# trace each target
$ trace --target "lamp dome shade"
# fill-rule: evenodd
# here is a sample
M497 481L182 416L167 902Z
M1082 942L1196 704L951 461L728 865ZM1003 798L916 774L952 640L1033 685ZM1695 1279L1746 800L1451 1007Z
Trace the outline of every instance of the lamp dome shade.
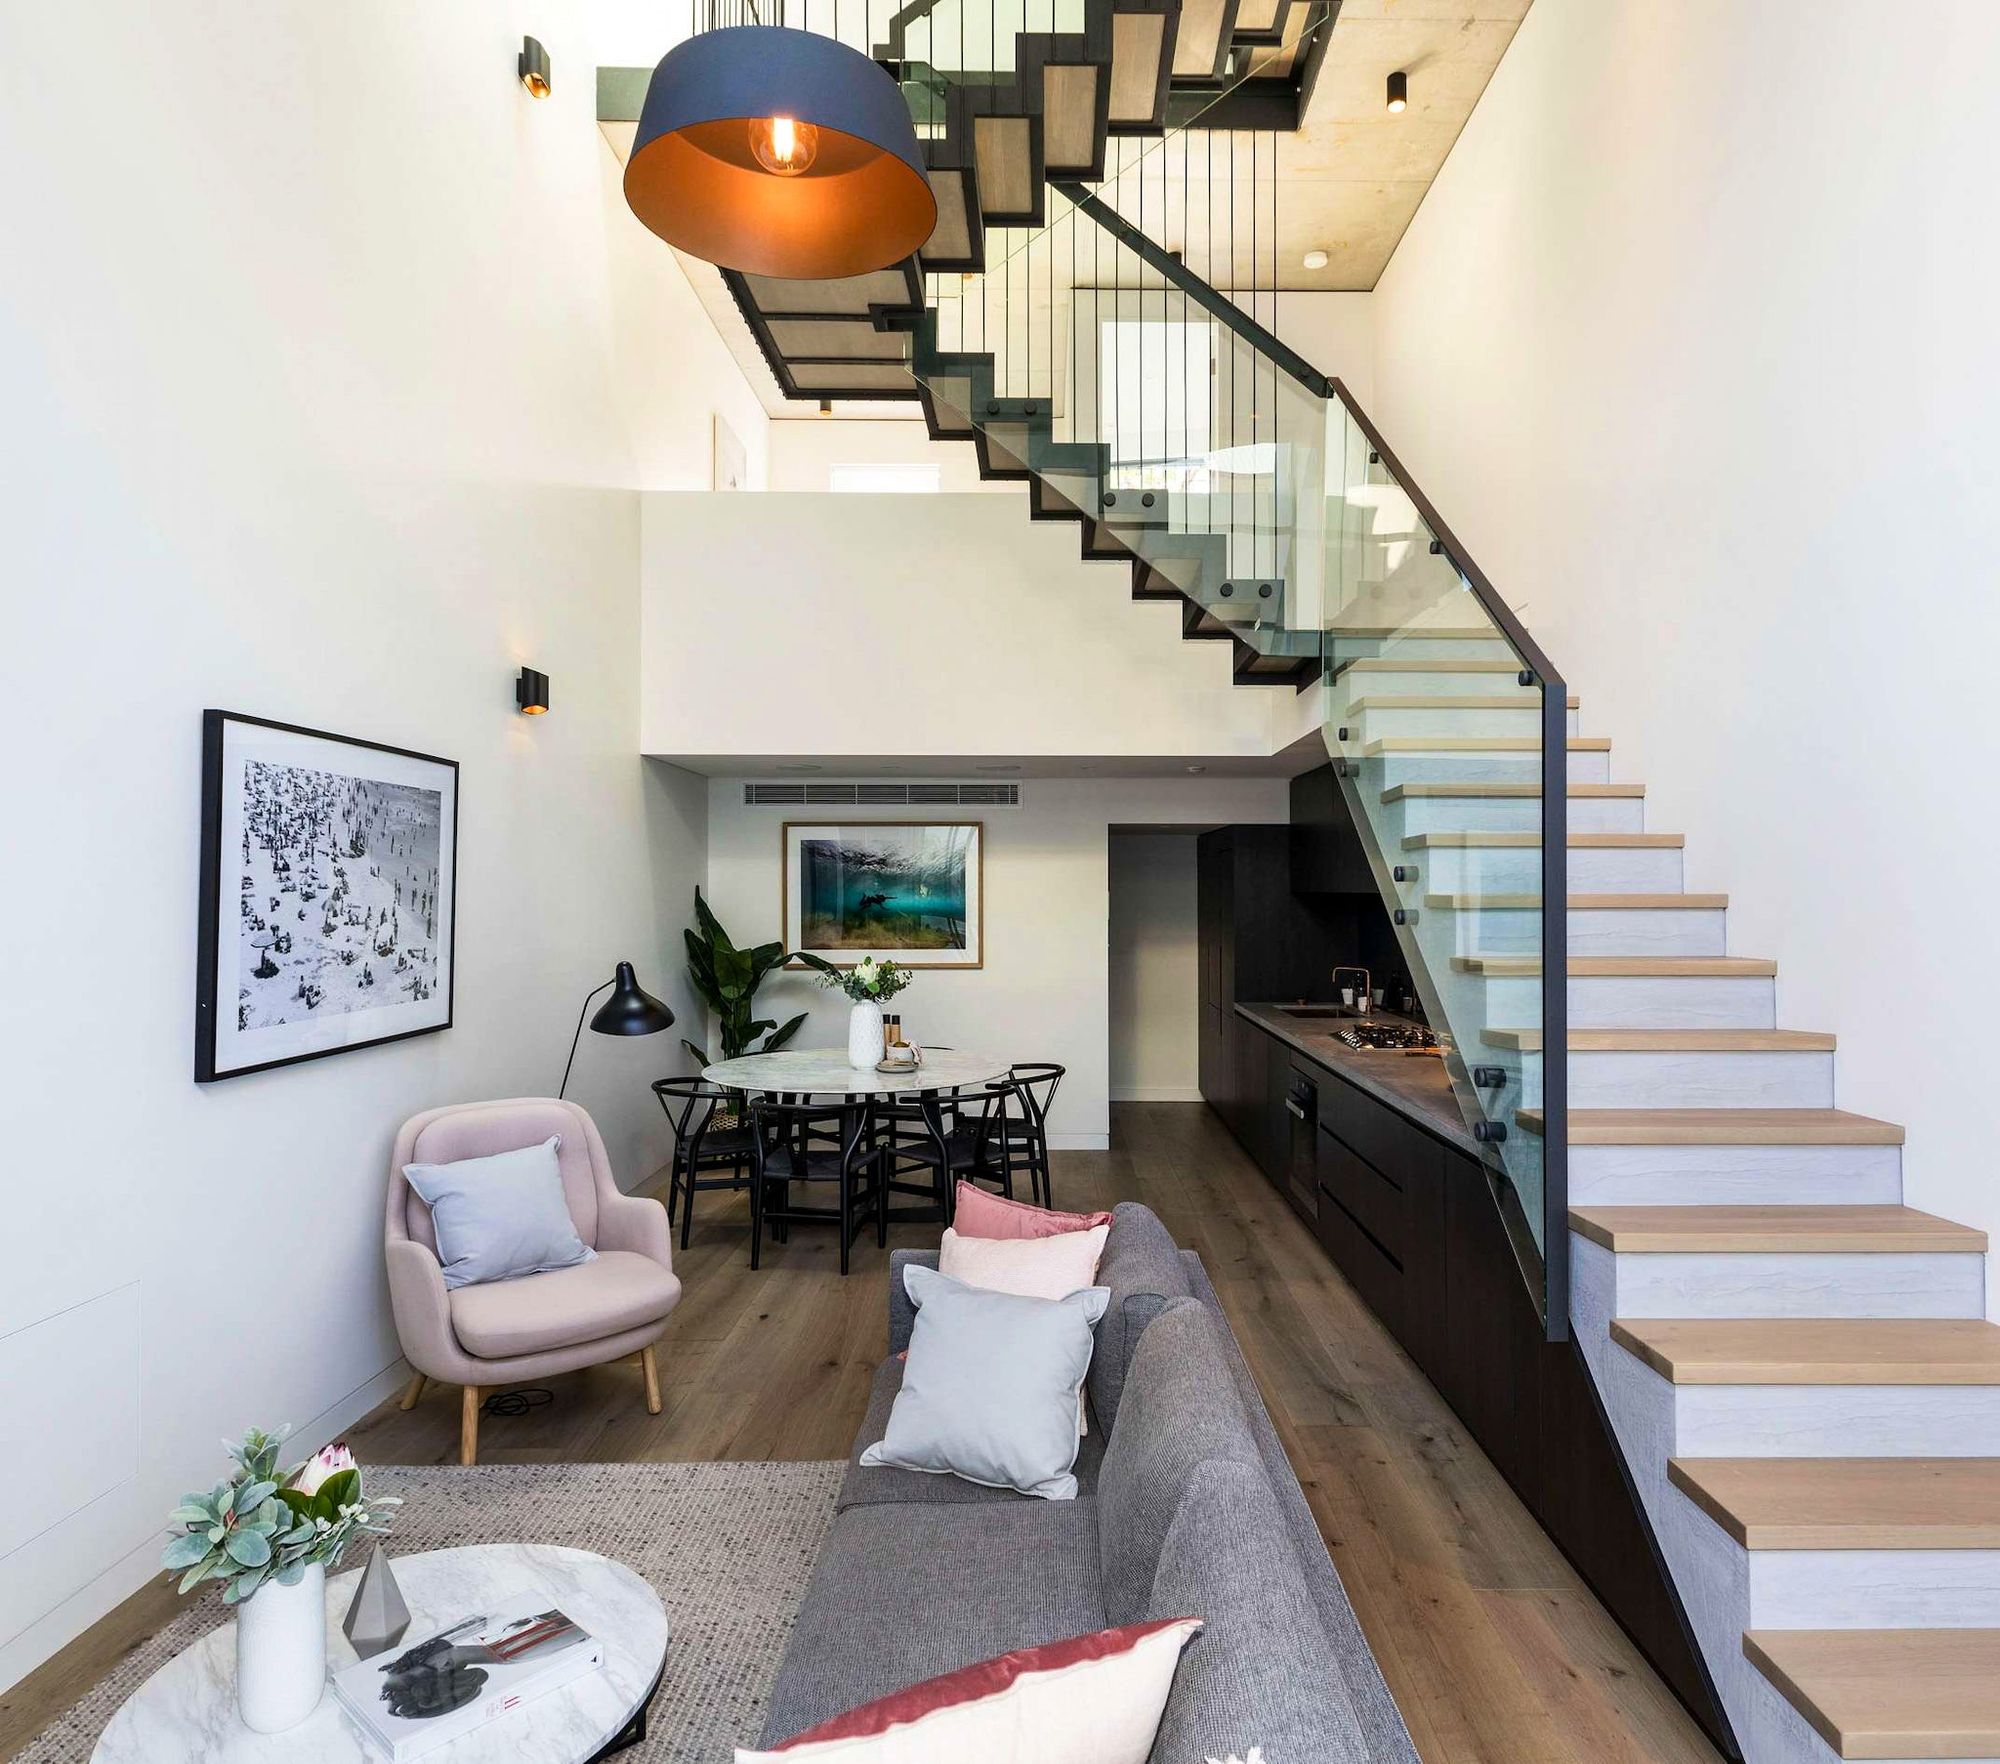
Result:
M653 72L624 178L625 198L642 223L669 243L725 268L786 279L838 278L864 274L904 260L929 238L938 214L907 105L892 76L865 55L825 35L772 26L736 26L703 33L673 48Z
M616 966L612 994L591 1018L589 1025L593 1032L610 1035L641 1035L660 1032L675 1022L674 1014L666 1005L640 989L632 963L621 961Z

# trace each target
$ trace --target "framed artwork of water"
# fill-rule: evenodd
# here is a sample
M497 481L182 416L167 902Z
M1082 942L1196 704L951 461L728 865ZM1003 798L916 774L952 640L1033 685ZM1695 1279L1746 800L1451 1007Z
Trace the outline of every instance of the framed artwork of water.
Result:
M788 948L820 956L837 966L851 967L867 956L914 968L978 968L983 966L983 824L978 822L787 823L783 827L784 894L783 933Z

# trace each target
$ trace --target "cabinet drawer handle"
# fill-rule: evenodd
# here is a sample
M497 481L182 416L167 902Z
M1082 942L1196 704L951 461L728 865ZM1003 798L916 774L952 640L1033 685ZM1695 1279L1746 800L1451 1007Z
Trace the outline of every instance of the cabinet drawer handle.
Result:
M1285 1104L1287 1111L1297 1119L1304 1122L1307 1118L1305 1110L1298 1102L1288 1099Z

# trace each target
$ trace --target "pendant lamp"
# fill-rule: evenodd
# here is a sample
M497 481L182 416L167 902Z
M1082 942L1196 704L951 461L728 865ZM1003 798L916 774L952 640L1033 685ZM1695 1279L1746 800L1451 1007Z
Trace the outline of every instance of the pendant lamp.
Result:
M660 62L652 75L623 183L628 203L643 224L670 243L727 269L791 279L839 278L881 269L909 257L931 235L937 211L908 109L898 84L875 61L828 36L777 26L745 25L707 31L679 45Z

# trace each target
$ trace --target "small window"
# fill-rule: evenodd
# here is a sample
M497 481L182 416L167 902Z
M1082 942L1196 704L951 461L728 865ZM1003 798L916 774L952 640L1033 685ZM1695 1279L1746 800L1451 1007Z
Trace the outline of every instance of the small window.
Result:
M941 467L933 464L847 464L832 466L830 470L830 489L835 492L891 494L939 493L941 486Z

